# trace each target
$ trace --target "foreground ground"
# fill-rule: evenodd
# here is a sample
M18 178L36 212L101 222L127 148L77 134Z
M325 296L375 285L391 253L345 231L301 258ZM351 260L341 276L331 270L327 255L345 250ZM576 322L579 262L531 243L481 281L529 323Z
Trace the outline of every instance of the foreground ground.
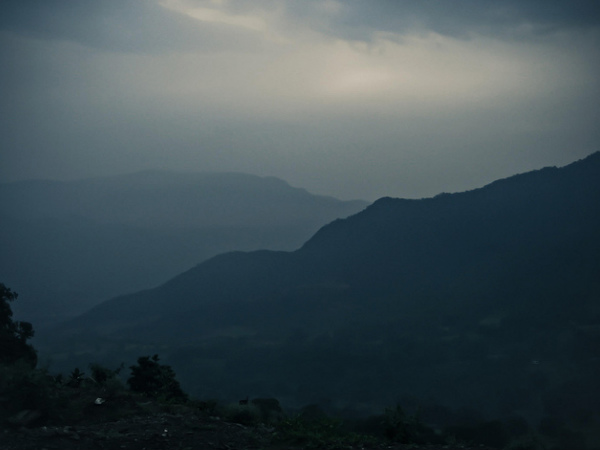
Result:
M299 449L308 448L299 443L289 444L277 442L274 429L261 425L254 427L224 421L217 418L206 418L191 414L158 413L158 414L133 416L109 422L83 424L74 426L49 426L2 430L0 436L0 450L52 449L71 450L122 449L142 450L175 449L235 450L248 450L253 449L276 450ZM470 447L466 445L420 446L385 443L366 447L362 446L338 447L348 449L399 450L404 449L421 450L494 450L489 448L480 446ZM336 447L327 446L331 449Z

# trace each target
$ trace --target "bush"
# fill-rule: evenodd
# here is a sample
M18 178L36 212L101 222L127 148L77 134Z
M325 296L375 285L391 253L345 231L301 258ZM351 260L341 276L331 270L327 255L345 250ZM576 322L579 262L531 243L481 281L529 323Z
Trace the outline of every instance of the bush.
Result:
M159 357L155 354L153 357L145 356L138 358L137 365L131 366L131 377L126 381L132 391L143 393L152 397L163 400L178 401L186 401L187 397L181 388L179 382L175 379L175 374L171 367L167 365L159 364Z
M69 376L69 380L67 382L67 386L75 388L79 387L83 381L85 377L85 373L81 371L80 370L79 368L75 368L71 373Z
M406 414L400 404L397 404L395 408L387 408L383 417L383 423L384 433L387 438L392 441L404 444L422 444L436 442L440 441L440 437L436 435L433 430L422 423L416 415L410 415Z
M109 381L114 379L118 376L123 366L122 364L118 369L114 370L109 369L98 364L93 363L89 365L91 374L90 378L96 383L101 386L105 386Z
M20 413L27 411L34 411L38 413L38 418L42 420L49 416L54 415L61 409L64 403L56 391L56 380L44 370L37 369L33 371L27 361L10 365L0 365L0 399L0 417L3 422Z

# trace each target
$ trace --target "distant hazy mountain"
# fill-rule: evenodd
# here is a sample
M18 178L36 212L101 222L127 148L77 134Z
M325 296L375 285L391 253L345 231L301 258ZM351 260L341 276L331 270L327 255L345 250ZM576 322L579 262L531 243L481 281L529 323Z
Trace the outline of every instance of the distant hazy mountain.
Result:
M107 361L133 360L137 353L158 352L173 365L188 390L197 395L219 396L274 395L293 404L328 400L343 405L389 404L409 395L430 403L475 409L496 417L521 416L534 422L546 417L600 414L600 346L600 152L563 168L547 168L494 182L480 189L419 200L383 198L357 214L322 227L303 247L293 252L255 251L222 254L200 264L159 287L106 301L56 332L66 340L55 349L84 353L83 358ZM128 343L130 351L118 351Z
M265 249L295 250L324 224L334 219L356 213L368 204L362 201L342 201L329 197L313 195L302 189L294 188L281 180L237 173L186 173L151 171L121 176L68 182L34 181L0 184L0 280L21 294L14 306L19 317L43 325L83 311L102 300L121 294L155 286L208 258L225 251Z

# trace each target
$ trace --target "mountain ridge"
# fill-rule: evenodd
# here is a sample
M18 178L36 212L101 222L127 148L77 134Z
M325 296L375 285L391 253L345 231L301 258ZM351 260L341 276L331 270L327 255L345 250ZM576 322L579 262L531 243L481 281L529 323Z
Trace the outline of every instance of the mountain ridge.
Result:
M154 289L114 298L54 330L55 343L40 349L72 363L92 358L111 366L140 354L160 353L180 376L184 388L193 395L235 399L251 396L275 396L287 405L332 404L339 408L380 409L396 399L426 406L425 423L446 424L451 410L472 411L488 420L517 417L536 427L544 421L575 423L581 416L600 418L600 402L598 345L600 320L600 153L561 168L548 168L504 179L476 190L418 200L382 198L360 212L321 227L304 245L292 252L259 251L223 253L201 263ZM597 429L600 420L592 419L582 428Z
M191 292L214 292L215 302L232 301L243 286L250 290L250 297L270 295L261 286L268 286L271 293L289 283L326 283L349 282L355 285L365 284L372 288L381 282L386 290L391 283L399 288L397 279L405 281L411 277L428 284L427 273L433 266L446 265L455 266L439 283L446 283L461 270L470 270L469 257L483 250L488 253L501 252L504 247L524 246L533 251L540 240L544 243L552 229L546 229L567 213L572 214L577 202L571 191L562 198L548 198L545 191L517 193L522 181L530 183L532 177L560 179L565 178L564 171L576 171L579 161L562 169L547 168L497 181L479 189L456 194L448 194L420 200L394 199L387 197L378 200L364 210L345 219L338 219L324 226L298 250L291 253L260 251L250 253L234 252L217 256L190 269L157 288L164 296L168 292L186 299L193 306L194 300L179 285L194 286ZM470 197L478 197L510 185L512 200L504 205L516 209L509 218L498 203L480 205L479 211L464 212L470 206L457 201ZM427 262L430 255L421 253L421 248L426 245L425 240L444 249L435 262ZM367 262L385 257L390 268L379 267L375 270L363 269ZM376 245L377 238L394 235L394 228L400 228L406 233L393 239L388 239L384 248ZM586 167L594 165L600 174L600 152L587 159ZM535 214L536 220L529 225L520 224L516 217ZM398 264L393 257L400 252L410 254L411 260ZM496 223L494 235L479 231ZM308 259L311 269L301 273L301 267ZM542 208L545 214L540 217L536 208ZM317 270L324 279L314 277ZM594 193L597 197L600 192L596 186ZM592 228L583 231L590 233L596 231ZM443 214L435 216L441 207ZM236 284L228 283L230 276ZM597 224L598 211L594 215ZM356 260L358 268L351 264ZM93 314L100 313L97 307ZM270 273L278 274L271 278Z
M184 172L153 170L117 176L65 181L43 180L26 181L0 184L0 202L6 205L4 214L15 217L38 218L75 217L80 216L102 222L131 224L148 226L149 220L154 220L153 226L172 225L173 215L177 215L178 226L239 226L241 218L233 216L224 206L228 206L244 213L243 219L250 225L265 226L273 222L280 223L288 215L287 222L302 219L303 210L294 212L291 207L281 213L282 201L295 202L296 208L308 208L311 202L321 208L332 207L344 204L356 209L366 206L367 201L342 201L329 196L311 194L305 189L293 187L283 180L275 177L265 177L235 172ZM259 195L263 200L259 203L253 202ZM184 208L186 204L193 208ZM152 215L148 216L151 207Z
M117 295L159 285L197 263L225 251L267 248L291 250L297 248L325 222L361 210L368 202L338 200L331 197L314 195L303 189L292 187L283 180L240 173L208 173L153 171L120 176L68 181L45 181L0 183L1 224L0 243L7 251L0 254L0 273L5 281L21 293L22 300L14 312L43 326L55 323L67 316L82 312L94 304Z

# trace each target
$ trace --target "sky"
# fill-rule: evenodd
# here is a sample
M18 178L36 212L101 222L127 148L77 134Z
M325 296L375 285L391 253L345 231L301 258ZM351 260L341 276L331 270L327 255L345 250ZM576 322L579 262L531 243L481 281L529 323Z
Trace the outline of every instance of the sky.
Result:
M383 196L419 198L476 188L500 178L548 166L562 166L600 150L600 3L593 0L54 0L2 0L0 7L0 182L39 178L64 180L129 173L150 169L197 171L242 172L282 178L294 186L343 199L374 200Z

